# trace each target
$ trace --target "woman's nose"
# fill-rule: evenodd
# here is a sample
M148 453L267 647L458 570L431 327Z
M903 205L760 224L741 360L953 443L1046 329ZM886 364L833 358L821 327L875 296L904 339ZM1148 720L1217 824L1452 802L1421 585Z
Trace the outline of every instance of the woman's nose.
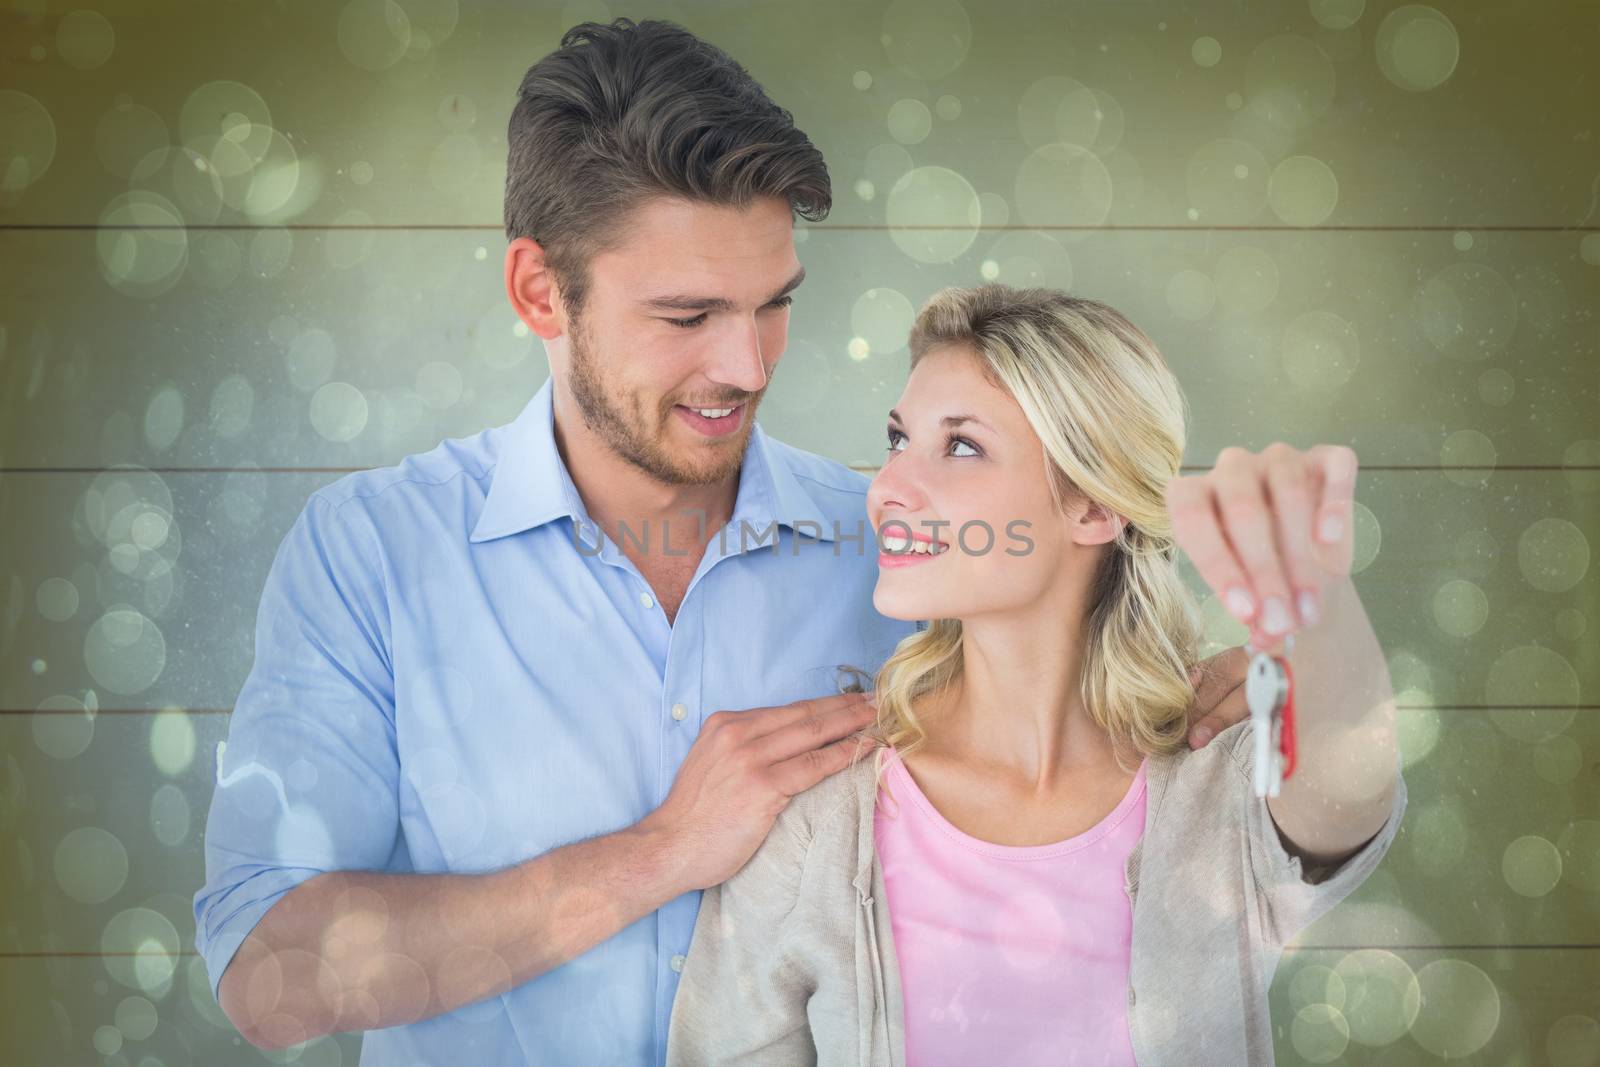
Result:
M875 514L881 514L884 510L915 511L921 506L923 496L920 486L920 474L915 468L915 461L906 454L891 454L869 484L868 499L869 509Z

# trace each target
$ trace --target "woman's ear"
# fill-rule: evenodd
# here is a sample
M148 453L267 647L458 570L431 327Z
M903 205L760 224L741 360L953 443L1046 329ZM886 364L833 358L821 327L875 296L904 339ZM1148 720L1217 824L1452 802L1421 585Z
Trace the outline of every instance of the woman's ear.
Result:
M1083 544L1097 544L1113 542L1126 523L1126 518L1097 502L1089 501L1073 522L1073 540Z

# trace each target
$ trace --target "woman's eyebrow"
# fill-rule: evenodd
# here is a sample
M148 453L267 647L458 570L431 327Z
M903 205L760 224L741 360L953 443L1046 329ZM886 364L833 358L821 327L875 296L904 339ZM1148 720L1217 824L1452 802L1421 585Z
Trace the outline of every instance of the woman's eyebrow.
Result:
M965 414L941 417L940 424L946 427L955 427L967 422L973 423L993 432L992 427L974 415ZM889 413L889 420L897 425L901 423L901 418L896 410L892 409Z

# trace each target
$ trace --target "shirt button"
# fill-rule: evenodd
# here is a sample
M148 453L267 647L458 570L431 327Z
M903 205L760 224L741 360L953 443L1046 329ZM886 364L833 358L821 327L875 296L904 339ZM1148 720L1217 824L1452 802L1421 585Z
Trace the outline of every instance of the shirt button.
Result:
M681 954L676 954L671 957L670 964L673 971L677 972L681 972L686 961L686 957Z
M653 607L654 603L653 599L649 593L641 593L639 596L639 600L642 606L647 609Z
M671 711L672 719L680 721L686 717L687 710L685 705L681 703L677 703L672 706Z

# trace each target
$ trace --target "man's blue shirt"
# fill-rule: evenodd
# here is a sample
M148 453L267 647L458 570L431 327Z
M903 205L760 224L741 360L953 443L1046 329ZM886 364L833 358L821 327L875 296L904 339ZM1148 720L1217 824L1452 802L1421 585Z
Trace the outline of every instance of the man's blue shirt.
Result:
M235 704L205 833L206 883L195 896L196 942L215 990L238 946L272 904L301 881L330 870L480 873L506 868L563 845L631 826L661 804L707 715L837 693L843 664L874 672L916 624L882 617L871 604L878 569L862 474L751 430L731 522L710 542L671 625L639 569L591 521L555 444L549 380L514 421L377 469L349 475L313 493L273 558L257 615L255 661ZM699 891L682 895L567 964L505 993L418 1023L366 1032L362 1064L469 1063L477 1067L664 1063L669 1012L700 901ZM662 531L651 527L649 552L662 553Z

